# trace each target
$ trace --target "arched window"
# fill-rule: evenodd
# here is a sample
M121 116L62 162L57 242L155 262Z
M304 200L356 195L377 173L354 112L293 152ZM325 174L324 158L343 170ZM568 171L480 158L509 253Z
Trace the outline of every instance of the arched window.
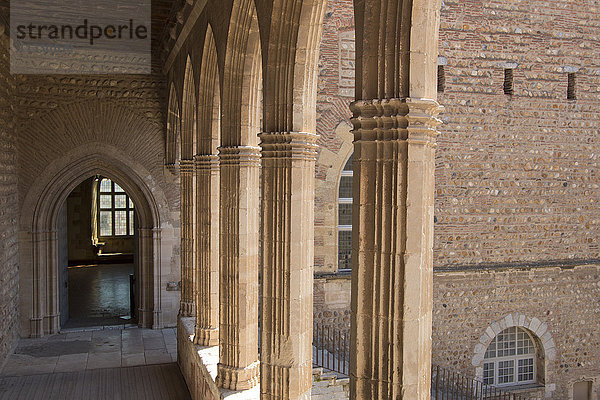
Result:
M340 180L338 199L338 270L351 269L352 229L352 214L353 192L353 156L351 155L343 169Z
M536 350L533 339L527 331L519 327L514 326L504 330L497 335L489 345L485 353L483 365L483 383L496 386L506 386L536 383Z

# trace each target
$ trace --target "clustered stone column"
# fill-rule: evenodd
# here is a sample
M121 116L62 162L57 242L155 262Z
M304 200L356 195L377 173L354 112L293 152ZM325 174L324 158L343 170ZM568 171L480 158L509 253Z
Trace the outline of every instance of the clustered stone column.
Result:
M155 239L155 231L151 228L138 228L138 237L138 253L141 260L144 260L139 267L140 273L136 287L138 294L136 299L139 299L138 316L138 325L145 328L152 328L152 323L155 307L159 310L160 304L154 304L155 301L160 301L160 298L154 298L154 280L152 279L154 272L154 259L153 255Z
M219 161L217 155L200 155L195 157L196 165L196 191L197 205L196 224L197 228L196 241L196 274L195 279L196 291L196 318L195 343L204 346L213 346L219 344L219 209Z
M314 176L316 149L316 134L293 132L289 133L261 133L263 187L262 192L262 233L263 245L261 340L261 398L269 400L300 399L309 399L312 381L312 353L313 273Z
M436 127L441 123L436 117L441 109L436 101L420 99L395 99L358 101L352 104L355 141L354 164L355 187L354 192L353 222L354 232L353 240L352 323L353 336L351 346L351 399L429 399L429 390L431 347L433 211Z
M221 387L233 390L246 390L258 384L259 377L258 344L258 231L260 148L249 146L220 147L220 258L220 316L219 347L220 355L217 376L217 384Z
M193 160L180 160L181 197L181 269L182 281L180 309L180 315L186 317L190 317L195 315L193 274L194 252L193 232L194 226L194 212L193 208L194 196L194 170L195 164Z

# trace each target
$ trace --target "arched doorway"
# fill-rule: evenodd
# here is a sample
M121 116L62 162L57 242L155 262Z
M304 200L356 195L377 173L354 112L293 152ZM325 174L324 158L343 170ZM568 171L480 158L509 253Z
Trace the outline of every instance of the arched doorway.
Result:
M22 237L20 253L26 257L31 257L23 265L20 277L21 309L22 319L28 318L29 326L22 326L23 336L38 337L59 332L61 325L60 287L61 283L59 226L61 209L66 200L76 187L86 180L99 176L108 178L116 182L129 196L135 207L137 220L135 251L137 255L136 269L135 298L138 326L149 328L161 328L160 291L160 246L161 234L159 213L151 191L140 176L122 160L115 157L108 150L80 157L74 161L49 169L47 174L37 179L36 189L30 190L25 199L21 221Z
M138 267L137 247L138 241L135 205L126 191L115 181L107 177L95 176L85 180L72 191L61 208L58 224L59 258L59 268L60 324L62 328L77 328L89 326L123 325L137 323L135 285Z

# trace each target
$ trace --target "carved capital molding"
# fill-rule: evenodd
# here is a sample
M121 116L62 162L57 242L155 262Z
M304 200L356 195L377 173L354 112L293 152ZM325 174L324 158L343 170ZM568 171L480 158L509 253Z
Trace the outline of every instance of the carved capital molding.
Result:
M186 174L193 173L195 168L195 161L193 160L182 160L181 159L179 168L181 173L182 174Z
M196 155L194 157L195 165L197 170L213 170L218 169L220 164L218 155Z
M219 155L220 165L226 166L231 165L249 166L260 167L261 152L259 147L249 146L233 146L231 147L218 147Z
M439 133L437 129L443 122L437 117L444 109L437 101L429 99L406 98L406 103L408 106L408 113L405 117L408 123L408 142L411 144L418 144L422 145L435 146L435 141Z
M316 142L318 135L306 132L264 132L258 135L261 141L260 145L262 149L263 157L274 158L286 158L303 159L312 161L316 160L317 148Z
M436 117L444 110L437 101L431 99L409 98L402 99L394 98L388 99L359 100L351 103L350 108L353 113L352 123L355 141L386 141L401 140L434 141L437 134L437 127L443 122Z

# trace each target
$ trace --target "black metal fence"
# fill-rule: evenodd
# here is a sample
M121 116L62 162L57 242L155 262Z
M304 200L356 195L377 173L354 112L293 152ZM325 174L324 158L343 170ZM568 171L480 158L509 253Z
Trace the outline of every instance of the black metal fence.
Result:
M431 400L528 400L521 395L497 388L474 379L466 377L450 370L434 365L432 369L431 380ZM333 327L315 324L313 331L313 365L347 376L349 372L349 361L350 349L349 332L341 332Z
M319 326L315 323L313 331L313 364L317 366L330 370L343 375L348 375L349 371L349 333L341 332L329 326Z
M432 366L432 373L431 398L433 400L526 400L526 398L514 393L502 390L473 379L468 378L461 375L438 366Z

